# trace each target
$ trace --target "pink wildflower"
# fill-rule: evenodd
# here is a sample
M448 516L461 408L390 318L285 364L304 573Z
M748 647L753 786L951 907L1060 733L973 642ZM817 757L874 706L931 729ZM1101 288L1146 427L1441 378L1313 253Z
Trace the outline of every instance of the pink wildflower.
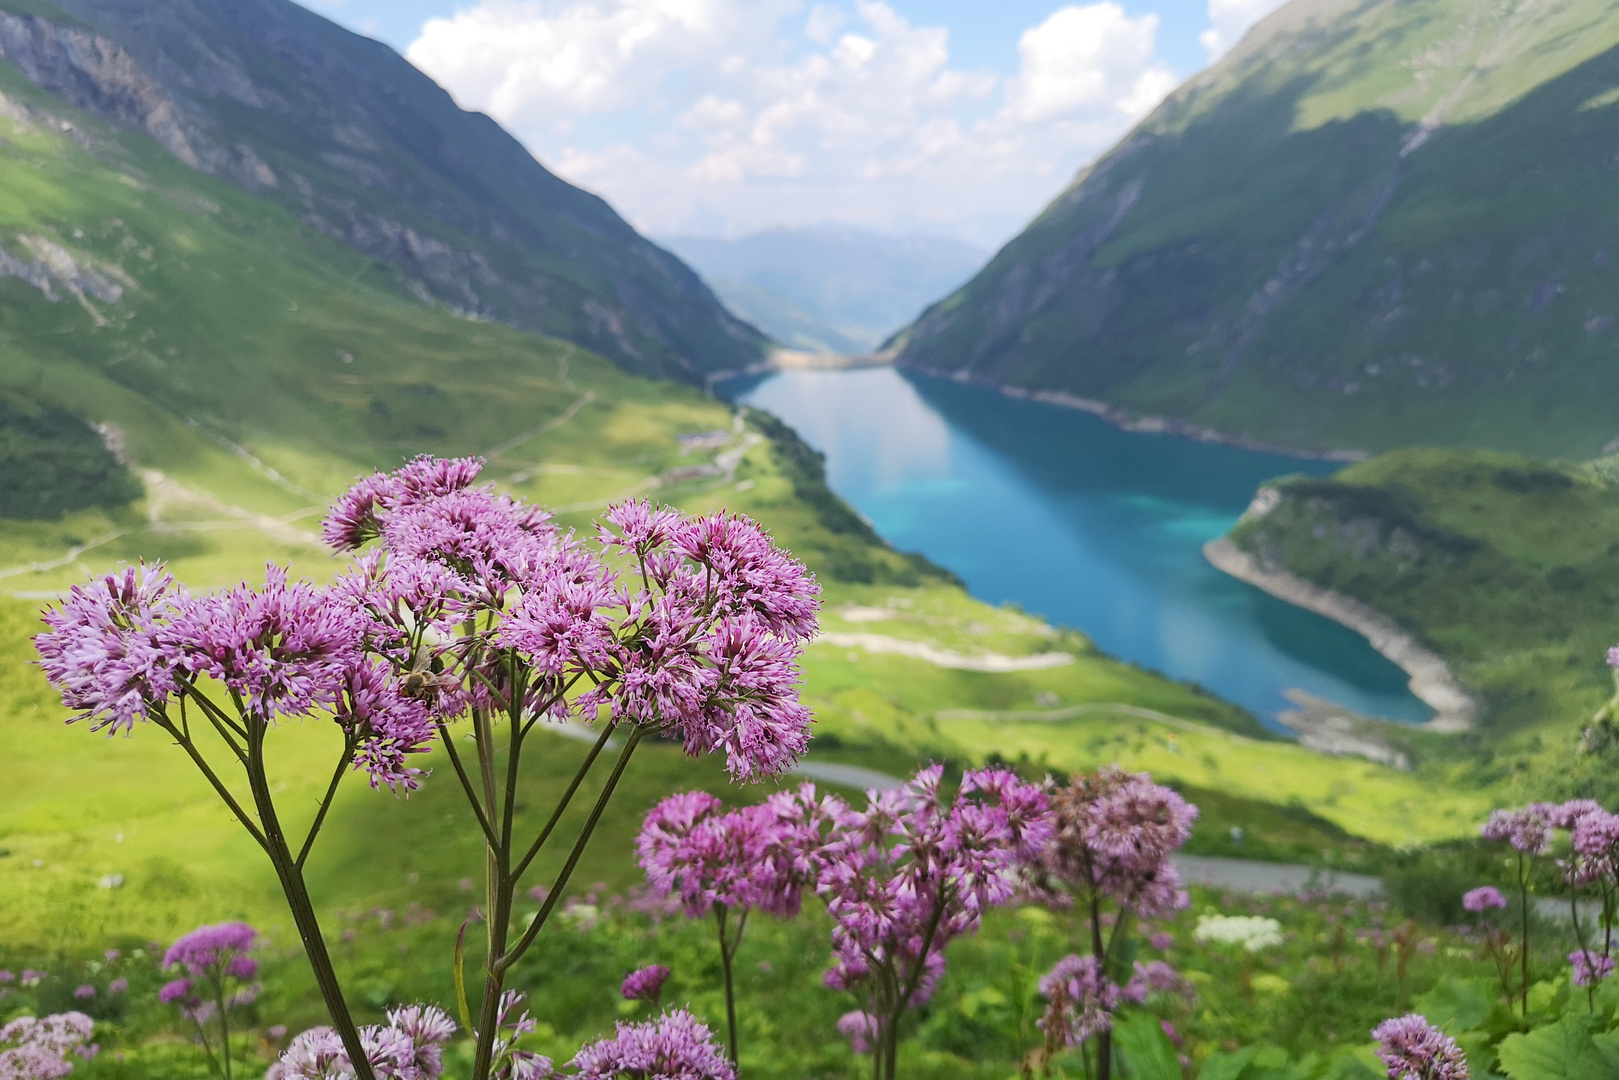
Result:
M1462 898L1462 904L1465 910L1477 913L1481 913L1488 909L1500 909L1506 907L1506 900L1498 890L1490 886L1481 886L1466 892Z
M581 1049L570 1064L576 1069L575 1080L735 1080L735 1070L715 1041L711 1030L684 1010L674 1010L646 1023L618 1023L615 1036L588 1045Z
M97 991L93 984L84 984L75 988L73 995L76 1000L89 1000L94 999L97 995Z
M1377 1053L1386 1065L1389 1080L1469 1080L1470 1074L1465 1056L1454 1040L1429 1023L1423 1015L1413 1013L1399 1018L1386 1020L1370 1033L1378 1043Z
M1590 986L1607 978L1614 970L1615 962L1612 957L1590 952L1582 949L1569 954L1568 958L1572 967L1572 980L1575 986Z
M864 1055L872 1052L878 1029L877 1020L869 1014L862 1011L853 1011L844 1014L837 1022L837 1030L849 1043L854 1053L858 1055Z
M1518 852L1530 855L1542 855L1554 837L1552 818L1558 808L1549 803L1536 803L1516 810L1495 809L1480 830L1482 837L1487 840L1508 842Z
M1052 1002L1039 1025L1049 1036L1056 1035L1069 1047L1077 1047L1112 1027L1112 1015L1121 1000L1121 988L1106 978L1095 956L1070 954L1058 962L1054 969L1039 980L1039 991Z
M94 1022L82 1012L68 1012L37 1019L27 1015L0 1026L0 1077L19 1080L58 1080L73 1072L73 1064L67 1060L70 1055L87 1058L94 1055L96 1049L89 1042L93 1032Z
M655 1002L661 995L662 988L670 973L670 969L663 965L653 964L633 971L622 981L621 992L625 1000L633 1001L648 1000Z
M442 1051L457 1027L443 1011L431 1006L412 1006L388 1011L388 1024L361 1027L361 1042L377 1080L436 1080L442 1074ZM349 1057L337 1033L329 1027L316 1027L295 1036L278 1061L266 1074L266 1080L316 1080L355 1075Z

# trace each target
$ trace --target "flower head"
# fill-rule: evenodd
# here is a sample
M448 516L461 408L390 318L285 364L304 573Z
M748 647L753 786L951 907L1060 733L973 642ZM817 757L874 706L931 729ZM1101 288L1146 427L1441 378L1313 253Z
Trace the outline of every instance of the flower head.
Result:
M1069 954L1038 982L1040 993L1051 1002L1039 1025L1051 1037L1059 1038L1065 1046L1078 1047L1096 1035L1112 1028L1112 1015L1121 998L1121 988L1108 979L1094 956Z
M255 944L258 934L252 927L240 921L199 927L176 940L165 953L162 962L163 967L182 965L194 976L201 977L222 966L227 974L240 978L251 978L256 972L256 964L246 954Z
M457 1029L455 1023L437 1007L417 1005L389 1010L387 1025L370 1025L360 1029L361 1044L378 1080L436 1080L442 1073L442 1050ZM338 1034L330 1027L316 1027L294 1037L275 1065L266 1073L266 1080L335 1080L354 1076L353 1066Z
M621 992L625 1000L633 1001L648 1000L655 1001L660 997L662 988L670 973L670 969L663 965L653 964L633 971L622 981Z
M836 1025L839 1034L847 1040L854 1053L862 1055L870 1053L875 1045L879 1029L877 1019L870 1014L862 1011L851 1011L840 1017Z
M1483 839L1508 842L1518 852L1531 855L1542 855L1553 840L1554 830L1552 820L1559 808L1547 803L1537 803L1515 810L1497 809L1492 812L1480 831Z
M684 1010L674 1010L646 1023L618 1023L615 1036L588 1045L581 1049L570 1064L577 1070L576 1080L735 1080L735 1070L715 1041L711 1030Z
M34 639L46 678L61 692L64 705L75 711L74 720L90 719L93 729L130 730L134 723L163 708L176 692L178 674L163 631L169 618L185 597L161 565L124 566L88 584L74 586L60 608L45 611L43 619L49 629Z
M1572 982L1578 986L1590 986L1607 978L1614 970L1615 962L1612 957L1590 952L1582 949L1569 954L1568 958L1572 967Z
M1496 888L1489 886L1480 886L1465 893L1462 898L1462 905L1465 910L1477 913L1481 913L1488 909L1501 909L1506 907L1506 900Z
M1201 915L1192 937L1199 942L1238 946L1251 954L1283 944L1283 938L1280 923L1273 918L1254 916Z
M97 1049L90 1042L94 1026L92 1019L81 1012L66 1012L37 1019L31 1016L20 1017L0 1027L0 1076L9 1080L58 1080L74 1071L69 1056L93 1057Z
M1076 776L1052 796L1055 831L1040 860L1036 889L1052 901L1063 902L1058 884L1069 889L1096 890L1141 917L1152 917L1185 907L1189 899L1168 857L1187 841L1199 811L1172 789L1153 782L1148 774L1130 774L1112 766L1090 774Z
M1386 1020L1371 1032L1372 1038L1378 1042L1377 1053L1386 1065L1389 1080L1469 1080L1470 1073L1464 1054L1453 1040L1427 1021L1426 1017L1413 1013L1398 1018Z

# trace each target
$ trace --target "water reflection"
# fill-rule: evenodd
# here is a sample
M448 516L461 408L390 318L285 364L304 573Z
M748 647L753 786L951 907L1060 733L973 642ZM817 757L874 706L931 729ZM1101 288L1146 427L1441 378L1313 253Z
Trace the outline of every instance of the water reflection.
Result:
M1010 601L1088 633L1103 650L1177 677L1196 681L1268 719L1288 704L1281 692L1295 686L1371 715L1419 722L1432 713L1405 689L1405 676L1350 630L1275 600L1216 571L1201 558L1200 545L1233 525L1261 480L1291 472L1326 474L1335 466L1180 439L1120 431L1087 414L1008 398L991 390L883 369L836 372L790 372L731 382L722 391L780 415L827 456L829 481L898 546L921 551L960 575L976 595L995 603Z

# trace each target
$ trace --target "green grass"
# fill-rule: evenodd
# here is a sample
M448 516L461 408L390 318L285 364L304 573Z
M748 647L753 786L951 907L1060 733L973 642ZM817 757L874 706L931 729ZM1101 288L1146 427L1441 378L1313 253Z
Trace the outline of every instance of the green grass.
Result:
M1606 742L1582 740L1582 732L1615 689L1604 657L1616 634L1613 612L1619 597L1619 497L1606 462L1582 468L1495 453L1415 449L1383 454L1325 480L1294 478L1278 482L1282 502L1263 517L1247 517L1232 533L1233 540L1267 562L1369 604L1402 624L1451 663L1454 673L1488 703L1479 731L1458 740L1435 740L1424 744L1436 756L1471 761L1478 782L1505 784L1519 793L1588 791L1605 798L1613 795Z

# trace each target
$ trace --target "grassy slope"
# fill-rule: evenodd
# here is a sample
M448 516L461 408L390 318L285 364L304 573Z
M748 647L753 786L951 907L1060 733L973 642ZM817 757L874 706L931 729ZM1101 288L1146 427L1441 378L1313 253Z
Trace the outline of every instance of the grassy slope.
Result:
M1475 444L1542 454L1590 455L1618 432L1609 253L1619 241L1602 154L1619 121L1609 94L1619 68L1619 12L1593 0L1540 9L1440 0L1413 3L1295 0L1260 26L1229 58L1183 87L1104 161L1087 171L969 285L941 302L908 331L903 361L1005 383L1103 398L1133 412L1173 416L1294 446L1387 448L1414 442ZM1402 157L1402 147L1423 120L1438 125L1426 143Z
M1371 604L1409 628L1451 662L1457 676L1484 695L1490 705L1481 730L1452 752L1474 752L1482 762L1481 776L1555 793L1577 790L1612 796L1611 769L1603 754L1581 752L1581 731L1615 688L1603 658L1616 633L1613 612L1619 596L1619 496L1606 465L1571 467L1496 453L1419 449L1392 452L1353 466L1330 480L1284 480L1277 485L1285 497L1268 515L1246 518L1231 536L1267 562Z

